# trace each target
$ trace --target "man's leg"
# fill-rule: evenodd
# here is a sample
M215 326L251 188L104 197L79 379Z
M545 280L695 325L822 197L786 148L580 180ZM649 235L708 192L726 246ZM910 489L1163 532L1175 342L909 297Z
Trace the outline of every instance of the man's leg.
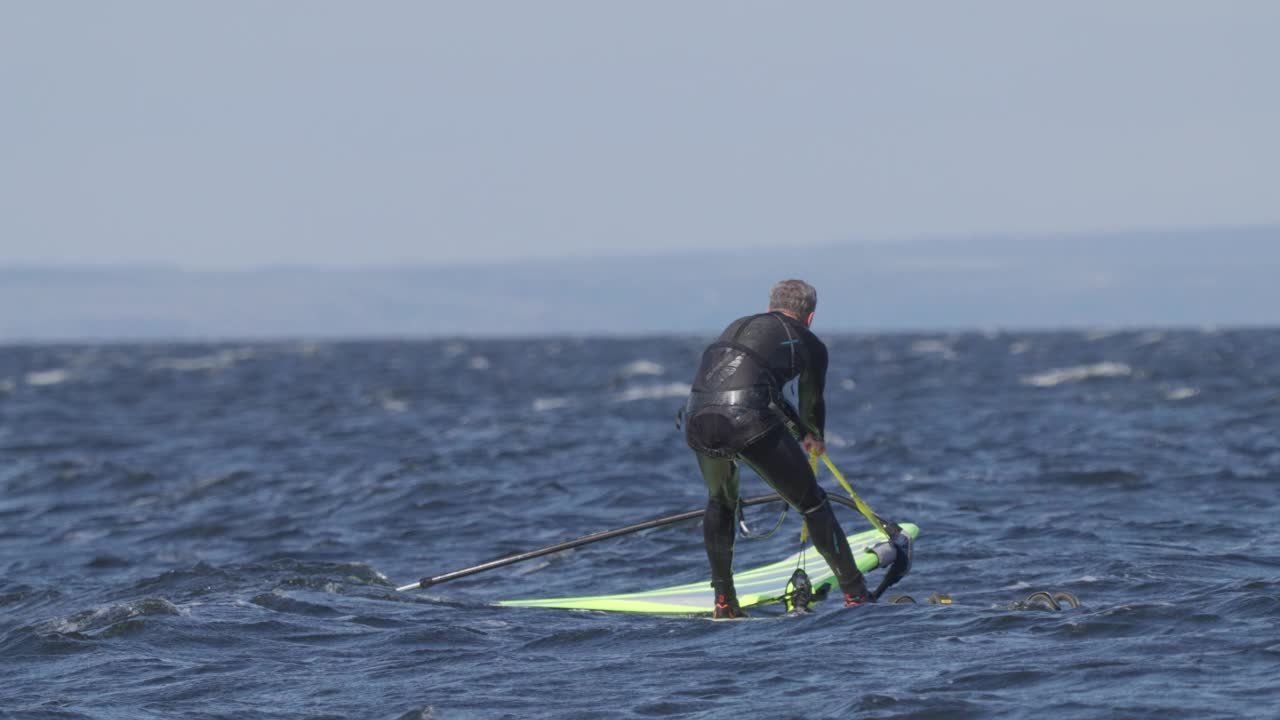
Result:
M846 604L855 604L869 600L864 578L854 562L851 550L823 489L818 484L802 446L781 427L745 448L741 455L754 471L793 507L802 513L809 530L814 546L830 566L846 598Z
M699 466L708 490L709 497L704 516L704 542L710 567L713 587L715 591L715 617L736 617L745 615L739 608L733 581L732 566L736 530L735 511L739 493L739 474L736 462L726 459L714 458L695 452Z

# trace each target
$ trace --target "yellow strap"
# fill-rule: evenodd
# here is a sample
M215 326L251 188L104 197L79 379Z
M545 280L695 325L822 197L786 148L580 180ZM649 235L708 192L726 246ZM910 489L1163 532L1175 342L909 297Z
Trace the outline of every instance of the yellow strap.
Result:
M888 538L889 532L881 521L853 490L851 486L825 453L821 457L825 464L853 500L858 510L870 521L873 526ZM816 468L817 457L815 453L811 452L811 464Z

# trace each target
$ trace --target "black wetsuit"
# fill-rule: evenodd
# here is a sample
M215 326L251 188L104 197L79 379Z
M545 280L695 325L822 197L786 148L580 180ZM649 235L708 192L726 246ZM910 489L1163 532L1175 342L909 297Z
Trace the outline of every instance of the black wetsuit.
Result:
M694 450L710 495L704 518L704 538L716 594L728 594L733 601L732 562L735 533L735 511L739 493L738 459L744 461L769 485L804 516L815 547L832 568L843 591L857 598L866 593L865 583L824 491L817 482L806 454L793 433L822 437L825 421L824 385L828 362L827 348L803 323L778 311L736 319L704 352L686 408L686 441ZM799 377L800 405L798 412L782 396L783 385Z

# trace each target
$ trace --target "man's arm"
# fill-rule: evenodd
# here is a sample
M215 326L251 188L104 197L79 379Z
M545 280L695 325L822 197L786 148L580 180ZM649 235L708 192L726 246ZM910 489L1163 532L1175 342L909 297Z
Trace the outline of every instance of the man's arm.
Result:
M811 345L811 353L810 362L799 378L799 410L805 430L811 437L805 437L805 449L810 449L813 442L817 442L819 455L826 449L821 445L825 427L825 410L824 389L829 360L826 346L815 338Z

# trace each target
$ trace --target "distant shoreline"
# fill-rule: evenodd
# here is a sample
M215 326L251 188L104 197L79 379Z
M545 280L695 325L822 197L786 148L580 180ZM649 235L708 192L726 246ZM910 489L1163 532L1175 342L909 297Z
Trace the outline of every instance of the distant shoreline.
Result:
M0 268L0 343L97 342L233 342L238 338L268 341L284 338L381 339L706 336L739 315L762 310L772 283L789 276L807 279L819 289L817 331L831 333L897 333L1189 328L1268 328L1280 323L1280 227L1034 237L956 238L840 245L802 251L760 250L729 254L700 251L652 256L581 258L467 266L381 268L279 268L196 271L154 267Z
M569 334L396 336L314 336L308 337L238 336L196 338L128 337L106 338L0 338L0 348L44 347L163 346L297 345L378 344L417 344L459 342L493 343L516 342L586 342L603 341L642 342L648 340L675 340L704 341L720 331L710 329L703 332L594 334L574 335ZM1242 325L1207 327L1182 326L1084 327L1012 327L993 329L958 328L936 329L919 328L818 330L819 337L828 340L885 336L894 337L958 337L1043 336L1099 333L1106 336L1144 333L1203 334L1208 335L1280 331L1280 323L1266 325Z

